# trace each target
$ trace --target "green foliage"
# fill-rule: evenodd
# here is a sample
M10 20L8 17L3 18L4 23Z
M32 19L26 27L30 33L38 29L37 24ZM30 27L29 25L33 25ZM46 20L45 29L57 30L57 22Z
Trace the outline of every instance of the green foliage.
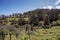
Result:
M8 39L13 40L29 40L27 39L33 40L58 40L56 39L60 40L60 37L56 36L59 35L60 35L60 30L59 32L60 28L60 22L59 17L60 19L59 12L60 14L59 10L60 11L59 9L54 9L50 10L46 9L35 9L37 10L30 11L23 14L18 14L20 13L16 14L13 14L9 16L4 16L3 14L0 18L0 37L2 40L6 39L4 40L10 40ZM41 28L37 27L40 25ZM40 21L41 23L39 23ZM41 21L42 21L43 22L41 22ZM53 27L52 28L52 26L53 26ZM50 38L51 38L52 39L50 39Z
M32 14L29 19L30 22L28 23L35 25L33 26L37 26L39 21L38 16L37 18L37 14Z
M21 25L21 26L26 24L25 20L22 18L21 18L18 20L18 24Z
M60 40L60 38L57 39Z
M41 29L39 28L34 31L33 30L31 35L30 33L30 36L28 34L24 31L21 32L21 35L19 30L16 31L16 29L14 33L13 35L12 33L11 40L28 40L29 38L30 37L30 40L60 40L60 31L57 30L60 30L60 27L56 26L57 27L53 27L49 29L42 29L44 28ZM4 36L6 37L3 39L8 40L9 40L10 36L9 38L9 34ZM18 33L18 35L16 39L16 34L15 33ZM57 29L56 30L56 28L57 28ZM50 33L51 32L53 33Z

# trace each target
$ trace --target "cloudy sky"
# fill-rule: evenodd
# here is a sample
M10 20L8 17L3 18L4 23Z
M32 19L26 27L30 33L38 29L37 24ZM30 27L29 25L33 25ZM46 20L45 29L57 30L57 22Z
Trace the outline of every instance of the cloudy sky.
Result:
M50 9L55 8L60 9L60 0L0 0L0 15L4 15L2 14L7 15L14 13L22 13L27 11L32 10L39 8L41 8L48 9L46 8Z

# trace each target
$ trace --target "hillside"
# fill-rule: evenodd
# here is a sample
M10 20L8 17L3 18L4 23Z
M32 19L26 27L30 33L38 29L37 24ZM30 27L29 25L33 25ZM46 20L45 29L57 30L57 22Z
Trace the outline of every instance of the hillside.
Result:
M6 39L4 40L13 40L11 39L15 40L60 40L60 30L59 32L60 28L60 9L51 9L53 10L45 9L37 9L30 11L22 13L24 14L20 13L15 13L11 15L5 16L6 15L1 15L0 18L0 31L1 29L0 34L0 39L2 40ZM22 36L19 36L20 35ZM15 37L16 37L16 38L15 39ZM30 39L30 37L31 37L31 38ZM17 39L17 38L18 38L19 39ZM35 39L35 38L36 38L37 39Z

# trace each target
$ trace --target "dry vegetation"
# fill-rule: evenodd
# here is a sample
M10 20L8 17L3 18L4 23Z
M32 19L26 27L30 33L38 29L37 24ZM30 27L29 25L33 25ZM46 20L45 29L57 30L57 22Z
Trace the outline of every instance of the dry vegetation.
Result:
M37 9L35 10L30 11L26 12L22 13L24 14L18 13L16 13L8 16L2 15L0 17L0 40L60 40L60 30L59 32L60 28L60 9L51 9L53 10L45 9Z

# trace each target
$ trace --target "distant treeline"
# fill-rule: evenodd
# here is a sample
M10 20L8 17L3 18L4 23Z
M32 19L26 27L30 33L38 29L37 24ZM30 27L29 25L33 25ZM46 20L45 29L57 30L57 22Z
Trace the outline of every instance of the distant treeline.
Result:
M52 9L52 10L49 10L49 9L35 9L36 10L28 11L28 12L24 12L23 14L22 13L14 13L12 15L6 16L5 15L2 15L0 16L0 24L4 24L5 25L8 24L8 23L11 22L9 25L13 25L16 24L22 26L26 24L28 24L33 26L46 26L46 25L50 25L50 24L52 25L53 24L55 23L56 24L60 25L59 23L56 22L57 21L60 20L60 9ZM14 19L14 20L10 20L8 18ZM17 18L18 20L15 20ZM9 21L9 22L6 21ZM15 19L14 19L15 18ZM4 23L5 22L5 23Z

